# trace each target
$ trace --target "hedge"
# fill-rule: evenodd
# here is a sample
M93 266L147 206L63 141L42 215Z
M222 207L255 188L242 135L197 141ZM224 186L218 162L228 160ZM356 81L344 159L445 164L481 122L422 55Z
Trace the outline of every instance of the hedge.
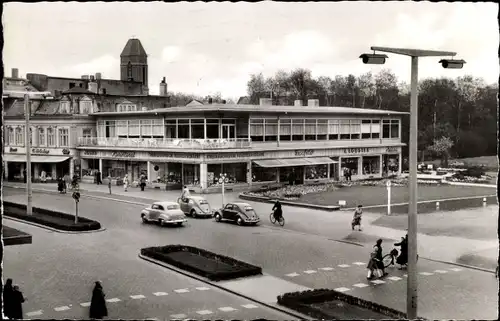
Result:
M165 246L151 247L141 249L141 255L172 265L184 270L188 271L215 281L226 280L262 274L262 268L237 260L233 258L221 255L198 248L184 245L169 245ZM177 252L187 252L195 254L207 261L219 261L227 266L228 265L235 269L232 271L221 271L204 269L199 266L195 266L187 262L180 261L168 255Z
M4 215L8 217L12 217L31 222L37 223L46 226L65 231L89 231L98 230L102 227L99 222L83 217L78 216L78 223L74 224L75 215L73 215L42 208L32 207L33 215L27 215L26 210L27 206L25 204L21 204L5 201L3 202L4 210Z

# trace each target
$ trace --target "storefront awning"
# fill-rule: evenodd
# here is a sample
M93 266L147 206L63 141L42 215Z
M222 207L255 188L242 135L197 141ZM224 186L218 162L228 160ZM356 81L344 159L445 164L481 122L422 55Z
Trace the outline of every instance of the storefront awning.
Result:
M31 158L31 162L34 163L58 163L66 160L70 157L66 156L50 156L32 155ZM4 154L3 157L4 161L11 162L26 162L26 155L20 155Z
M339 163L332 160L328 157L312 157L310 158L301 158L279 159L262 160L258 160L252 161L257 165L261 167L267 167L265 168L276 167L285 167L300 166L315 165L328 164Z

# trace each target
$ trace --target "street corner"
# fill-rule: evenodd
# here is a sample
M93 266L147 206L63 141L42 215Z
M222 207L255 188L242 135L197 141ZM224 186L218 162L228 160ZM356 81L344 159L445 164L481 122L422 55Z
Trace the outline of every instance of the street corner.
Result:
M389 238L385 236L378 235L368 234L364 230L360 231L356 230L350 233L346 236L341 239L340 240L340 241L344 241L348 243L352 243L362 245L367 245L372 244L374 245L378 239L382 239L384 245L385 244L391 244L398 240L395 238Z

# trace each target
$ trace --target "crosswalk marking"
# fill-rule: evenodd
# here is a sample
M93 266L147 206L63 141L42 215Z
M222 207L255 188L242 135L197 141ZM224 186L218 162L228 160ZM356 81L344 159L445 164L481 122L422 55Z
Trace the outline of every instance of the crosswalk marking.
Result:
M427 276L433 275L433 273L427 272L421 272L418 274L422 275Z
M38 311L34 311L26 313L26 315L31 317L32 316L38 316L43 314L43 310L36 310Z
M141 294L142 295L131 295L129 296L133 299L142 299L146 298L145 296Z
M322 267L324 268L319 268L319 270L327 271L331 271L335 269L331 267Z
M202 291L210 290L210 288L206 287L196 287L197 290Z
M190 291L187 289L177 289L175 290L174 291L174 292L179 293L187 293Z
M398 281L402 279L402 278L395 276L392 276L390 277L387 278L394 281Z
M463 270L459 268L458 268L451 268L449 269L456 272L461 271Z
M188 316L185 314L174 314L169 316L172 318L175 319L184 319Z
M360 283L352 285L355 287L362 288L367 287L368 285L363 283Z
M252 309L257 308L259 307L253 304L246 304L241 306L248 309Z
M350 267L350 265L345 264L341 264L339 265L338 266L338 267L345 268Z
M231 307L222 307L220 308L219 309L219 310L225 312L230 312L235 311L237 310Z
M334 289L335 291L340 292L345 292L350 290L350 289L345 287L342 287Z
M374 280L372 281L371 282L371 283L379 285L377 284L380 284L387 283L385 281L381 280Z
M107 299L106 302L114 303L122 301L118 298L113 298L111 299Z
M362 266L360 265L365 265L365 263L363 262L354 262L351 264Z
M153 294L153 295L158 296L164 296L169 294L165 292L156 292L154 293Z
M305 271L304 272L304 273L309 274L317 273L317 271L313 270L307 270Z
M68 306L60 306L62 307L57 307L53 309L58 312L69 310L71 308Z
M81 303L79 304L83 307L89 307L91 303L92 302L86 302L85 303Z
M443 270L436 270L433 272L443 274L447 273L447 271Z
M290 277L294 277L299 276L299 274L294 272L295 273L286 274L286 276Z
M212 314L213 312L209 310L199 310L201 311L197 311L196 313L201 315L205 315Z

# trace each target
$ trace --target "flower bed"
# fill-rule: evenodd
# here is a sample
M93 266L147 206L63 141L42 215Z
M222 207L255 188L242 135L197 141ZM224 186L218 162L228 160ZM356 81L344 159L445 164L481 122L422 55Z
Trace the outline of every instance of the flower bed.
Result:
M78 223L74 224L75 216L68 214L46 209L34 207L32 209L32 215L27 215L26 210L26 204L19 204L5 201L3 202L4 210L4 215L8 217L12 217L46 226L65 231L89 231L98 230L102 227L99 222L82 217L78 217Z
M278 297L278 304L282 305L294 310L305 314L315 319L387 319L392 318L397 319L406 318L405 314L399 311L368 301L329 289L316 289L307 291L287 293Z
M182 245L170 245L166 246L152 247L141 249L141 255L169 264L184 270L188 271L215 281L226 280L262 274L262 268L225 256L194 247Z

